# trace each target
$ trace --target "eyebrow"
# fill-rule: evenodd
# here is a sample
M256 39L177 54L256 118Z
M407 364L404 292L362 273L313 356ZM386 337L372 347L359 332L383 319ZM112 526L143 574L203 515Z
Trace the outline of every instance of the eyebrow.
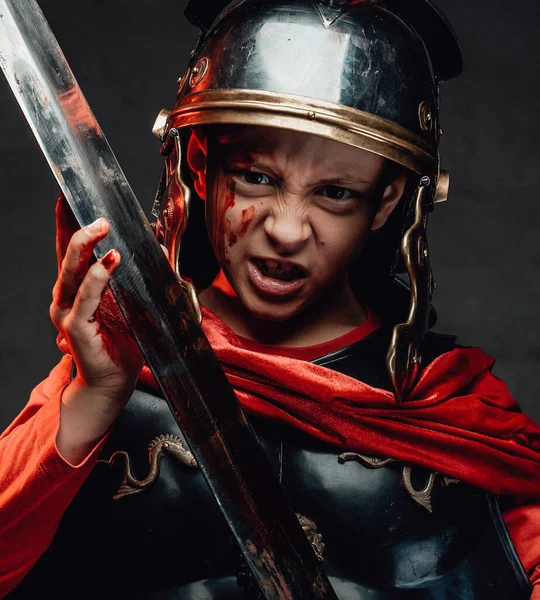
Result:
M255 154L260 158L271 154L271 148L262 146L246 148L242 141L235 139L231 136L224 135L219 137L219 141L223 146L227 146L233 160L238 159L246 160L247 155ZM325 177L313 183L316 185L335 185L337 186L362 184L369 185L374 182L359 178L353 171L347 170L340 170L340 167L336 167L334 176L329 177ZM268 168L270 165L261 164L259 160L253 161L252 166L259 168Z
M347 173L339 173L333 177L329 178L324 178L316 182L317 185L323 184L340 186L353 184L364 184L369 185L374 182L361 179L354 175Z

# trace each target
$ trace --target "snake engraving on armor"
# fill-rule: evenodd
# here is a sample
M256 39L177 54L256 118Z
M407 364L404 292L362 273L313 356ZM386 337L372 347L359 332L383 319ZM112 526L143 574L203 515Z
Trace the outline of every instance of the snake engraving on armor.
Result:
M442 476L442 483L445 487L451 484L460 483L460 480L451 477L437 472L430 473L425 485L422 489L416 489L412 482L412 471L413 467L410 465L404 465L402 470L401 481L404 488L413 500L429 512L433 514L433 510L431 497L436 481L438 475ZM398 462L395 459L371 457L362 454L351 452L347 452L338 456L339 463L343 464L349 461L356 461L370 468L379 469L391 463Z
M321 562L325 561L323 555L325 549L325 545L323 541L323 536L318 531L316 523L308 518L298 513L295 513L310 543L317 558Z
M131 459L128 453L124 451L118 451L113 454L108 461L102 460L97 462L103 462L112 466L119 455L125 458L125 469L124 478L122 484L114 498L115 500L145 491L156 482L159 476L159 461L166 454L168 454L186 466L193 468L198 468L198 465L192 453L184 447L179 437L171 434L165 434L157 437L151 442L148 448L150 469L146 478L142 480L137 479L132 472L132 468Z

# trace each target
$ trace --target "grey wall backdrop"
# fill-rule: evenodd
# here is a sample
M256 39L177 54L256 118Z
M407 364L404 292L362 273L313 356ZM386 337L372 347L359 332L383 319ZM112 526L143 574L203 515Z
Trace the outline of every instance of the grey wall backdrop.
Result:
M495 374L505 379L527 413L540 422L539 380L540 362L540 237L539 158L540 122L538 111L540 52L540 5L533 0L460 0L438 0L460 36L465 59L465 75L444 88L442 117L445 134L442 148L443 166L452 173L451 201L438 207L431 220L431 245L438 286L436 303L440 316L438 330L458 334L462 343L479 345L498 358ZM183 19L183 0L40 0L42 6L83 89L142 204L149 208L161 168L158 142L149 133L158 110L173 104L177 78L182 74L197 34ZM0 431L6 427L27 401L30 389L46 376L59 357L55 344L55 331L48 318L51 291L56 275L54 244L54 207L58 189L3 78L0 77L0 192L3 227L0 242L0 400Z

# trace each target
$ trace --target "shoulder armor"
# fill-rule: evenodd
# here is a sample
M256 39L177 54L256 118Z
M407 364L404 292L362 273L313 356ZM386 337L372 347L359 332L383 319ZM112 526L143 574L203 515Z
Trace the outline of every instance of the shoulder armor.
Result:
M453 335L430 331L428 331L422 344L421 353L423 360L423 365L426 366L436 358L461 346L457 342L457 336Z

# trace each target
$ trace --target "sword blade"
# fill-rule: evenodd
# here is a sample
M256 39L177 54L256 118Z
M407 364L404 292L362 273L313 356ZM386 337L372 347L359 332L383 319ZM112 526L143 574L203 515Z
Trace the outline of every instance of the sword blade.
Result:
M119 250L124 260L113 276L110 286L159 385L265 597L269 600L301 600L336 599L335 595L279 485L266 456L247 422L232 388L191 310L188 297L170 267L115 157L81 91L41 10L35 0L0 0L0 65L60 186L81 226L86 226L99 217L106 217L111 223L111 234L97 247L96 256L103 256L111 247Z

